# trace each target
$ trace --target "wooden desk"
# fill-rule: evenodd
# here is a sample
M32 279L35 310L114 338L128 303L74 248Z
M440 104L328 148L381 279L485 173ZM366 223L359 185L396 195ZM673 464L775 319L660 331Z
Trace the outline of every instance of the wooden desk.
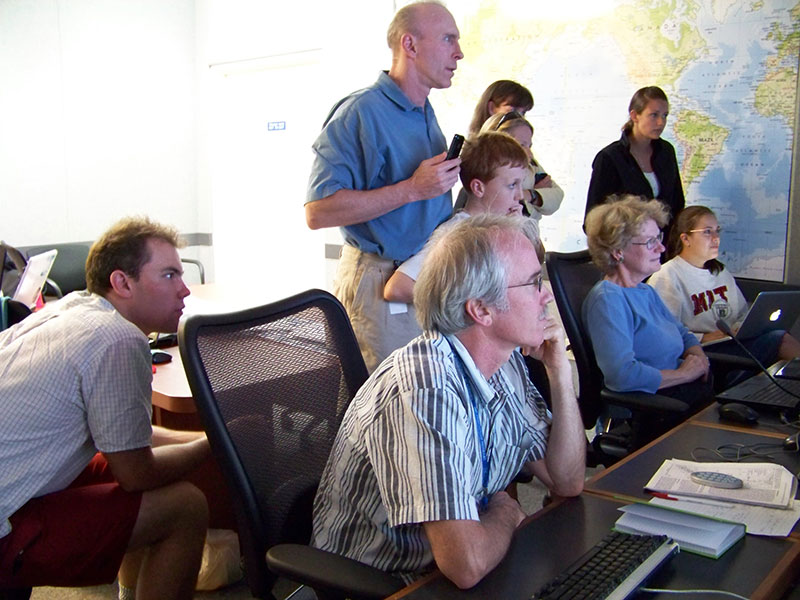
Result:
M164 349L173 356L172 362L156 365L156 371L153 376L152 389L153 420L154 424L172 429L187 430L202 430L178 348L178 346Z
M167 428L181 430L202 430L190 388L184 370L178 346L163 349L173 355L173 360L169 363L157 365L152 384L153 423ZM235 311L266 303L278 299L262 293L257 293L250 289L243 289L211 283L190 286L191 295L186 298L186 308L183 315L196 314L203 314Z
M439 573L432 574L391 596L390 600L409 599L420 600L501 598L510 600L527 598L567 567L601 539L609 530L620 514L616 509L624 503L584 493L580 497L555 503L527 518L515 534L508 553L500 565L471 590L460 590ZM715 560L688 553L677 554L650 582L651 587L678 589L714 588L729 590L754 600L776 600L789 588L800 567L800 543L792 539L746 536L719 559ZM674 598L674 595L656 594L646 598Z

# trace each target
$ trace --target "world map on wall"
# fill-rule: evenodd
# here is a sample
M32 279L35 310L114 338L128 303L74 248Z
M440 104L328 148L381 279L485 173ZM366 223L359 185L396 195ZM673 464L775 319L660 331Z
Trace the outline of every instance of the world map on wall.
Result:
M676 147L687 204L705 204L715 211L724 230L720 258L737 275L782 281L785 257L800 44L800 3L764 0L658 0L651 2L608 0L581 4L568 0L559 3L492 0L448 2L458 21L464 54L452 87L431 97L445 135L465 131L477 99L490 81L507 78L521 82L533 92L536 106L527 114L535 129L533 146L536 158L566 192L560 211L541 220L542 235L548 250L572 251L586 247L582 224L592 160L599 150L619 137L633 91L646 85L660 85L670 99L670 116L663 137Z

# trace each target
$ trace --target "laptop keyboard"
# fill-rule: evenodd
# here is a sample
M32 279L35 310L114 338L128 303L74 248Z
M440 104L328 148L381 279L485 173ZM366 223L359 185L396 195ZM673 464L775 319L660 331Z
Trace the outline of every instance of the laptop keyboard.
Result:
M771 406L789 408L794 408L800 400L790 395L772 382L768 387L764 387L753 392L747 397L748 401ZM799 392L792 387L799 387L787 385L785 381L780 384L788 390L797 393Z
M731 402L740 402L752 406L757 409L784 411L788 409L796 410L800 403L800 380L781 379L777 380L781 387L772 382L765 374L761 373L717 395L717 399L722 403Z

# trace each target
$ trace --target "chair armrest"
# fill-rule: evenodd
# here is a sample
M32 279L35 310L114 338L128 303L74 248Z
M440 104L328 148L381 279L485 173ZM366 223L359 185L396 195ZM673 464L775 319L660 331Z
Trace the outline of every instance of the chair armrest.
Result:
M276 574L309 586L315 590L348 597L354 600L368 600L384 598L403 588L405 584L401 580L373 567L339 555L305 545L291 544L279 544L270 548L266 555L267 566Z
M44 288L45 292L49 286L51 288L55 296L59 299L63 297L63 293L60 287L53 279L47 278L46 283Z
M656 394L651 394L643 392L618 392L603 388L601 395L604 401L614 405L621 406L639 412L669 413L678 414L689 411L689 406L686 402L673 398Z
M195 264L199 271L199 278L201 284L205 284L205 271L204 266L200 260L190 258L182 257L180 261L184 263Z

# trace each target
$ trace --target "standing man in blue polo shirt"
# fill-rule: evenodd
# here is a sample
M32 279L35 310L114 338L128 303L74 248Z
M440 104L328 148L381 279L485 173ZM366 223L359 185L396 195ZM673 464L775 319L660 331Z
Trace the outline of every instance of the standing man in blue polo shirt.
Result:
M458 179L460 159L445 160L447 146L428 98L431 89L449 87L458 62L463 56L459 44L459 32L451 13L438 2L425 1L411 4L398 11L388 29L387 40L393 56L390 71L381 73L375 85L349 95L335 105L313 147L315 157L305 207L307 223L311 229L340 226L346 241L339 264L334 292L346 308L369 370L374 370L383 358L418 335L420 331L412 306L391 308L383 299L383 287L397 265L420 250L435 228L452 214L451 188Z

